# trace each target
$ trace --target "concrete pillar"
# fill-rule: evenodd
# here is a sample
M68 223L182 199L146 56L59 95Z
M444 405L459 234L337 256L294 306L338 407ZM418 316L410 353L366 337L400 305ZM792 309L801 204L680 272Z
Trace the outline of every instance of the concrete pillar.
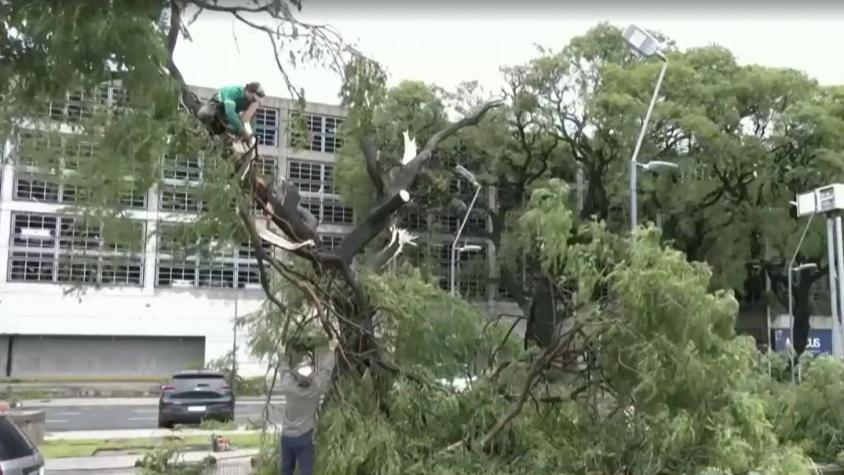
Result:
M10 205L13 197L14 176L11 164L8 163L11 159L9 150L10 142L7 141L3 151L5 155L0 162L0 284L7 282L8 272L8 260L9 246L11 234L11 209ZM8 156L9 160L5 160Z
M144 259L143 293L151 295L155 292L155 287L157 264L156 260L157 254L157 245L158 241L157 228L158 222L156 218L159 205L159 195L157 186L153 186L148 192L147 197L147 207L149 219L146 220L146 233Z

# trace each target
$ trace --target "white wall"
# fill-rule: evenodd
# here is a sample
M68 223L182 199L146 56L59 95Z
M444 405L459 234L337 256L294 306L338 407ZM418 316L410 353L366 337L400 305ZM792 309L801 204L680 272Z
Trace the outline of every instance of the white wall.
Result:
M27 284L8 283L0 285L0 334L49 335L157 336L204 337L206 361L223 356L233 348L233 328L235 300L235 291L174 290L155 290L145 293L144 289L86 289L84 293L75 291L68 293L60 286L48 284ZM262 291L249 290L238 292L238 315L242 316L258 309L263 300ZM243 372L262 374L263 370L256 360L247 356L246 351L240 351L240 362ZM247 335L238 334L238 347L245 350Z
M8 258L12 211L23 211L55 213L59 206L49 204L12 201L14 169L7 164L3 169L0 191L0 334L47 335L168 336L197 336L205 338L205 353L207 361L222 356L232 349L235 296L238 295L238 315L242 316L256 310L263 300L263 292L258 289L158 289L154 287L155 275L155 245L153 240L149 240L145 258L143 287L133 287L74 290L59 285L43 283L8 283ZM246 347L247 335L239 335L238 342L241 367L244 372L263 374L262 366L253 358L249 357ZM151 232L160 214L150 211L135 211L133 216L147 222L147 232ZM150 209L157 208L155 190L149 193Z

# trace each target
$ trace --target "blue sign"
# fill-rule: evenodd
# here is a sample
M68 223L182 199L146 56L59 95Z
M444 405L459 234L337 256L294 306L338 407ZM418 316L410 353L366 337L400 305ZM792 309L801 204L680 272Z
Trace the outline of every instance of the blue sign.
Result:
M813 356L817 356L823 354L828 355L832 355L832 329L810 329L805 352ZM789 340L789 333L788 329L774 329L773 348L775 352L779 352L784 351Z

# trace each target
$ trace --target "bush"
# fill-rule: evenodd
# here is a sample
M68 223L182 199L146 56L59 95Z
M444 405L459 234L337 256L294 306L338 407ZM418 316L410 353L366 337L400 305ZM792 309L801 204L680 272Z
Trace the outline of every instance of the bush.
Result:
M221 372L230 383L234 380L233 389L236 396L260 396L266 394L266 388L263 376L246 378L236 375L233 379L232 370L232 363L233 353L230 352L222 357L208 362L207 367Z
M807 362L803 367L800 385L778 382L772 383L768 393L767 413L781 442L796 444L817 462L832 463L844 457L844 439L841 435L844 430L844 363L829 357L819 357Z

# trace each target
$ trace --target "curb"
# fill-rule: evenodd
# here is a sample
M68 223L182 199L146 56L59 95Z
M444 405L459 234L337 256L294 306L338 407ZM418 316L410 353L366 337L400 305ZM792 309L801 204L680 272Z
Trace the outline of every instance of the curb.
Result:
M25 399L61 399L84 398L140 398L159 397L161 389L161 383L145 383L131 382L117 383L101 383L103 387L98 387L91 384L79 384L19 383L0 383L0 392L6 400L13 400L19 397ZM241 396L244 398L265 396L260 395L256 396ZM35 392L38 396L32 397Z
M140 455L128 455L124 456L84 457L61 459L46 459L45 466L49 473L137 473L141 471L135 467L135 463L144 457ZM252 457L260 452L256 449L244 449L231 452L187 452L182 454L182 460L188 462L197 462L208 456L216 458L216 467L222 468L234 466L249 466Z
M38 399L24 400L18 401L20 408L35 409L47 409L53 407L105 407L128 406L158 406L159 402L159 398L157 394L155 397L137 398L117 398L113 397L109 398L104 397L96 398L70 398ZM236 404L239 406L263 406L266 402L266 397L236 397ZM272 403L284 403L287 399L282 395L273 397L270 401Z
M67 442L77 440L99 440L118 439L122 440L160 438L176 438L200 436L211 436L212 434L225 435L237 435L260 434L260 429L245 429L245 428L226 430L212 430L188 428L179 430L165 429L131 429L76 431L70 431L50 433L45 436L45 441L62 441Z
M9 399L19 396L30 399L33 393L40 393L44 395L44 399L51 398L58 398L127 397L152 397L160 395L160 383L117 382L103 384L101 388L91 384L69 384L31 383L14 383L0 384L0 392L5 392Z

